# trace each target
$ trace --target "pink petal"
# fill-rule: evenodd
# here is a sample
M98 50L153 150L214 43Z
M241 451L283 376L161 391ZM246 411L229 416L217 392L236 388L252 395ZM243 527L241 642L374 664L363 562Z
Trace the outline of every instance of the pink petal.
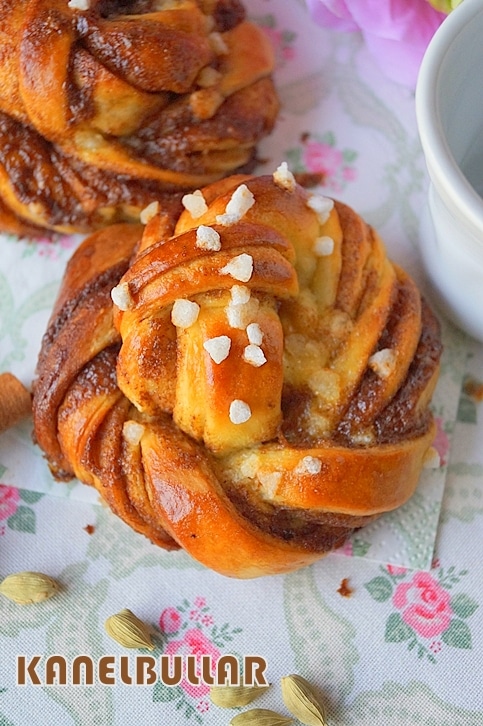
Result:
M346 4L343 0L306 0L309 12L311 16L320 26L343 32L353 32L359 30L359 26L352 19L351 13L348 10Z

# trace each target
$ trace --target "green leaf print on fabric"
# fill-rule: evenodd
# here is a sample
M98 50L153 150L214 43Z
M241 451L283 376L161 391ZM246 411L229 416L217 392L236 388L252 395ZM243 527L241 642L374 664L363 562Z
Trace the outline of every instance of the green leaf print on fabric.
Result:
M475 402L471 398L467 396L463 393L460 398L458 407L457 416L457 421L464 423L475 424L477 423L477 410Z
M46 645L43 656L62 654L69 664L78 654L88 654L96 662L104 652L103 643L103 630L99 615L100 608L106 599L108 588L108 580L102 580L93 585L83 579L88 567L87 563L79 563L68 567L57 577L62 589L55 597L31 607L21 607L5 598L0 598L0 633L10 637L17 637L24 629L46 627ZM113 722L113 703L112 690L95 681L91 686L74 685L50 685L43 687L45 693L65 708L76 726L102 726ZM41 673L39 667L36 672Z
M35 504L44 496L44 492L38 492L24 489L20 489L19 492L20 499L29 504ZM1 477L1 472L0 475Z
M458 586L463 578L468 574L468 570L458 570L454 565L447 568L439 567L430 572L422 571L412 571L390 565L381 569L383 574L372 579L364 585L372 599L382 604L388 603L393 611L387 615L383 640L388 643L406 643L408 650L416 652L418 658L426 658L430 663L436 664L435 654L440 652L442 645L463 649L472 649L472 641L470 627L465 621L475 613L480 605L466 593L452 593L453 589Z
M55 617L51 620L47 630L46 645L46 655L62 653L69 663L80 654L88 654L96 662L104 654L103 639L103 629L99 611L106 599L109 585L107 580L102 580L93 585L82 579L87 570L87 563L69 566L62 574L61 581L65 586L68 596L55 598L56 604ZM95 680L93 685L50 685L44 689L47 695L64 707L77 726L97 726L113 723L114 713L112 690L102 685Z
M459 405L458 416L458 420L467 423L477 424L478 408L483 400L483 383L480 379L468 374L464 377Z
M367 554L371 547L371 543L361 539L357 537L351 537L352 552L353 556L359 557L363 557Z
M328 93L328 87L323 72L317 71L313 73L286 84L282 85L277 89L281 104L284 110L296 116L302 116L312 109L317 107Z
M24 629L33 628L37 628L45 626L47 622L53 618L56 613L58 606L58 601L57 596L36 605L36 607L23 607L19 608L17 604L4 597L0 597L0 634L7 637L17 637ZM1 573L4 576L9 573Z
M33 508L21 503L21 501L34 505L44 496L43 493L33 492L4 484L0 484L0 521L4 521L10 530L31 534L35 534L36 530L36 515Z
M451 599L450 603L452 611L461 618L466 618L471 616L476 610L479 606L478 603L466 594L464 593L459 593Z
M353 671L355 663L360 659L354 643L356 632L354 626L326 604L318 589L314 579L313 568L308 567L286 575L284 579L284 607L288 630L298 672L308 678L316 674L318 682L323 683L325 693L332 704L340 703L353 687Z
M444 631L441 637L442 641L447 645L454 647L466 649L471 649L472 645L471 638L471 633L469 627L463 620L453 619L448 629Z
M15 726L15 724L11 721L4 715L0 713L0 726Z
M7 524L10 529L21 532L35 534L36 528L36 516L34 511L30 508L23 505L19 505L15 513L7 520Z
M23 328L28 320L42 310L50 310L58 289L58 283L49 283L30 295L27 300L16 307L14 296L7 278L0 272L0 338L3 350L10 348L9 352L0 359L0 370L9 370L14 362L24 360L28 342L27 336L23 334ZM10 341L7 347L6 340Z
M385 642L401 642L410 639L414 633L411 628L404 623L399 613L392 613L388 618L386 622L385 637Z
M411 242L415 245L419 226L419 219L411 205L412 196L421 190L425 177L421 162L420 143L416 133L411 137L392 109L387 106L359 76L356 67L351 63L337 65L335 72L337 76L337 89L340 100L346 112L356 126L369 127L380 134L383 141L387 140L392 145L393 153L385 166L383 180L386 197L380 201L379 206L371 210L366 210L363 215L369 223L380 229L394 213L402 218L404 228Z
M355 633L352 624L330 609L321 596L314 581L312 567L285 576L284 584L284 603L288 629L295 658L295 664L299 671L309 677L316 674L317 681L324 689L329 720L333 726L373 726L380 724L386 726L429 726L480 726L483 722L483 711L468 711L442 700L425 684L413 681L408 684L384 683L380 689L359 694L354 700L350 699L354 684L354 669L359 657L354 645ZM425 657L431 662L435 662L434 656L418 641L410 627L403 621L399 613L393 612L386 623L387 640L394 643L405 642L420 658ZM390 567L387 578L395 587L413 574L403 568ZM469 613L477 608L477 604L468 597L457 599L458 606ZM454 638L458 629L460 644L452 647L463 647L464 635L457 624Z
M155 683L153 689L152 698L153 702L167 702L175 700L179 698L183 695L180 687L166 686L163 682L159 681Z
M406 685L389 682L383 685L381 689L376 691L370 691L360 694L350 706L340 712L340 719L334 720L334 726L373 726L381 724L385 726L449 726L480 726L483 722L483 711L470 711L444 701L433 692L427 685L420 682L412 681Z
M191 558L183 551L165 551L158 547L153 546L148 539L138 534L108 510L102 507L96 507L96 536L90 540L86 556L93 561L105 557L111 564L111 576L115 579L121 579L128 576L139 567L151 567L160 566L167 569L173 568L180 569L194 568L202 570L203 566Z
M384 602L390 599L393 591L392 584L389 579L383 576L377 576L367 583L366 582L365 587L370 593L372 598L378 602Z
M441 523L447 523L451 518L455 518L462 522L469 523L473 522L475 518L483 514L483 464L476 462L472 463L466 462L454 462L449 465L447 479L442 506Z

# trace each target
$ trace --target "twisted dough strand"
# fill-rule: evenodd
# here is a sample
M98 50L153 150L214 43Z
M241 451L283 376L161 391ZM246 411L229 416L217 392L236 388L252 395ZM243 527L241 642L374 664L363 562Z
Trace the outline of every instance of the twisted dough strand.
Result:
M192 217L190 203L175 222L162 213L153 216L143 229L126 235L124 226L92 236L78 250L67 273L40 358L34 396L34 418L37 438L56 476L75 476L95 487L121 518L165 548L180 546L209 567L229 576L248 577L285 572L309 563L342 543L353 530L403 503L412 495L435 431L428 405L437 377L441 349L438 324L409 276L389 261L379 236L346 205L313 195L275 175L256 178L238 175L204 188L200 216ZM106 302L109 285L116 305ZM67 350L74 351L74 361L66 364Z
M254 163L257 142L272 130L279 105L272 81L273 53L264 33L244 19L244 10L238 0L182 0L164 5L153 0L110 1L91 0L89 9L83 12L66 0L21 0L17 3L0 0L0 150L1 227L15 232L36 235L43 228L63 232L84 232L120 221L137 221L141 210L154 198L163 199L164 208L178 209L180 193L208 183Z

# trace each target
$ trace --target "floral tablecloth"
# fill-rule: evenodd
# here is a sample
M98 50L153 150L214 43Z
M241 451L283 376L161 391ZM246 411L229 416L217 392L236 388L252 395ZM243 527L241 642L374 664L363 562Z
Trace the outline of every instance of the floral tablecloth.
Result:
M434 400L440 466L424 472L417 493L405 507L361 531L342 549L313 566L288 575L248 581L229 580L206 570L183 553L166 553L134 533L98 503L92 491L76 482L68 485L54 483L42 457L31 441L31 421L27 420L0 436L0 577L26 569L49 574L61 583L61 593L42 603L20 607L0 595L0 722L1 726L167 724L227 724L240 710L225 710L210 702L208 685L185 678L176 686L134 678L135 654L109 638L104 629L105 618L127 607L151 627L155 648L150 655L210 655L214 664L222 654L262 658L271 687L252 705L289 715L281 698L280 678L290 673L302 674L315 686L326 706L328 725L387 726L405 724L479 726L483 724L483 566L481 554L483 526L483 348L442 319L445 348L441 378ZM413 91L385 78L357 34L339 34L315 26L301 1L249 0L249 15L267 30L277 52L276 80L282 102L282 115L273 136L262 144L260 172L272 171L285 159L294 172L324 173L323 192L349 203L380 231L393 258L411 272L426 291L418 254L419 221L424 208L427 178L415 122ZM0 241L0 371L9 370L30 387L41 337L66 263L80 238L68 237L33 244L5 236ZM108 655L118 668L108 686L95 677L92 685L62 684L61 672L45 673L49 655L69 665L82 654L96 664ZM32 666L23 673L25 685L18 685L20 663Z

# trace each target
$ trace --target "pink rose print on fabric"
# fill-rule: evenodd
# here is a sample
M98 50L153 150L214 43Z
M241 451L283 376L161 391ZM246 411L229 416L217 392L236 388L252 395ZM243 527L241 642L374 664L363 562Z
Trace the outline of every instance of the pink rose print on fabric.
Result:
M61 235L53 239L46 238L45 240L39 240L37 244L37 249L39 256L52 260L59 260L62 256L62 251L72 251L77 244L75 236L72 236Z
M440 586L428 572L417 572L410 583L400 583L396 589L393 598L393 605L400 610L403 621L421 636L428 638L438 636L449 627L452 615L449 592Z
M304 145L302 152L302 164L308 172L323 175L324 179L323 185L332 191L338 193L343 190L347 182L354 181L357 175L355 169L349 164L355 159L356 153L349 150L340 150L335 147L335 139L332 134L326 134L327 141L312 139L307 141Z
M347 540L343 545L336 550L337 554L342 554L348 556L353 556L353 548L351 540Z
M432 572L420 571L415 572L405 568L392 565L380 568L380 574L364 584L372 599L390 608L385 625L384 640L388 643L405 643L408 649L421 658L425 657L430 663L436 663L436 656L445 646L461 649L472 649L471 631L467 621L480 605L466 592L455 592L454 589L468 573L467 569L457 572L453 565L447 569L441 566L439 560L435 560Z
M40 237L35 239L32 244L25 245L21 257L26 258L34 256L51 261L57 261L69 257L73 250L78 244L80 240L80 235L63 235L59 234L52 237ZM14 243L19 240L15 235L10 235L7 240Z
M444 421L439 417L435 417L436 429L436 434L433 442L433 446L439 454L441 466L445 466L448 462L448 458L450 447L450 439L444 428Z
M315 173L323 173L328 177L332 177L336 175L340 166L343 164L343 156L341 151L326 143L321 143L313 140L306 143L303 152L302 159L308 171Z
M0 528L0 535L6 535L8 531L12 531L21 532L25 534L36 534L37 517L33 506L45 495L43 493L21 489L5 484L0 484L0 521L4 523ZM0 463L0 476L2 476L6 470Z
M296 36L288 31L284 31L265 26L264 29L269 38L275 53L276 65L279 68L284 65L287 61L291 61L295 56L294 49L291 44Z
M205 597L197 596L191 602L185 598L180 605L165 607L159 615L160 643L157 654L191 656L195 657L197 675L201 675L201 657L205 655L210 657L213 676L221 654L234 654L231 644L237 634L241 632L241 628L233 628L227 623L217 624ZM197 686L185 678L176 686L169 686L159 681L153 687L153 702L171 703L177 712L182 712L188 721L203 724L203 717L210 709L209 687L200 677L200 682ZM159 722L167 723L165 713Z
M183 639L178 641L171 641L166 647L164 652L168 655L180 654L185 655L191 654L197 656L197 675L201 674L201 661L200 656L204 654L211 656L213 668L215 667L221 653L205 635L201 630L195 627L185 632ZM201 698L209 694L209 686L202 682L197 686L183 679L180 685L184 692L193 698Z
M305 133L301 135L301 146L287 150L285 156L291 170L296 173L307 173L321 176L321 185L331 192L338 194L343 191L347 184L356 180L357 174L354 164L357 157L357 152L351 149L338 147L336 138L333 132L329 131L321 135Z
M20 495L18 489L11 486L0 484L0 520L5 520L14 515L20 503Z
M348 540L339 548L335 552L339 554L351 557L364 557L369 551L371 546L370 542L363 540L356 536L354 536L349 540Z
M276 68L281 68L288 62L295 58L295 53L293 43L297 35L291 30L277 28L277 18L272 14L266 15L252 18L265 32L269 39L274 52Z
M197 597L194 601L194 606L189 612L189 616L190 620L199 622L203 625L208 626L214 625L214 619L212 615L208 612L208 608L206 606L206 600L201 597Z
M182 619L180 614L174 607L169 607L162 611L160 618L159 623L161 629L164 633L169 634L176 633L180 628L182 623Z
M402 577L406 574L407 570L407 568L402 566L398 566L389 564L388 566L387 564L387 569L388 573L395 577Z

